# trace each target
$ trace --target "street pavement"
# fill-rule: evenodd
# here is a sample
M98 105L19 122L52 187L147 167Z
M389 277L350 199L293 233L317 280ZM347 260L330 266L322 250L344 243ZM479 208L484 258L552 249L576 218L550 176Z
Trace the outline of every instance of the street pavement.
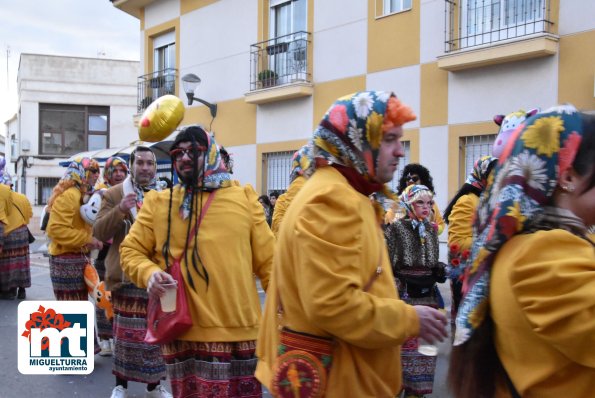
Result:
M114 386L115 379L111 372L113 358L96 355L94 372L86 376L72 375L23 375L18 371L17 360L17 311L19 300L9 301L0 299L0 381L0 398L21 398L33 396L47 398L78 397L109 397ZM27 291L27 300L54 300L49 273L49 266L48 259L44 254L45 250L45 241L43 236L38 236L38 240L31 245L31 266L32 286ZM438 362L434 384L434 393L425 397L452 398L446 387L446 375L450 350L450 340L439 344ZM145 384L130 382L128 389L128 398L145 397ZM450 300L450 292L446 284L440 286L448 308ZM167 380L164 385L168 391L172 391ZM264 293L261 289L260 296L262 304L264 301ZM265 391L265 398L270 397L269 393Z

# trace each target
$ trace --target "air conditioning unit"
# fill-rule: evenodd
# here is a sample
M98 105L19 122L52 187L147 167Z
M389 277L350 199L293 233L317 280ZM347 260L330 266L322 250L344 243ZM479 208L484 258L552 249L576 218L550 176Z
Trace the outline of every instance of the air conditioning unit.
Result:
M30 141L25 139L21 141L21 149L23 152L27 152L30 151Z

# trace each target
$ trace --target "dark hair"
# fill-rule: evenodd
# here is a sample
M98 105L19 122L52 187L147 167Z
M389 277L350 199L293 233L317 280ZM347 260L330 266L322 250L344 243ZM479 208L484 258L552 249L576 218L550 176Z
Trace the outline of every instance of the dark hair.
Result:
M433 184L433 180L428 169L420 164L414 163L410 163L405 166L401 175L398 186L397 190L397 194L400 195L404 190L407 186L407 175L412 174L417 174L420 179L419 183L428 187L431 192L435 195L435 192Z
M233 166L234 164L233 159L231 156L223 146L220 146L219 151L224 165L227 170L230 174L233 174Z
M460 197L472 193L479 197L483 191L483 190L468 183L464 183L463 185L451 200L443 214L443 218L445 223L449 224L449 217L451 213L454 206ZM486 175L489 175L497 162L492 160L488 165L486 172Z
M195 174L191 180L191 185L187 187L191 195L190 202L190 215L188 222L184 250L184 259L186 263L186 274L188 282L193 289L196 290L194 282L190 274L189 268L189 264L187 256L194 210L198 207L199 210L198 219L200 219L202 210L202 187L204 187L203 181L198 181L198 163L198 146L203 146L208 147L208 134L201 126L189 126L181 131L176 137L171 147L172 151L182 142L191 142L193 154L193 166ZM198 245L198 228L195 228L193 237L194 243L191 256L191 264L200 277L206 282L208 289L209 281L209 275L199 254ZM166 241L162 249L162 254L165 259L166 267L169 267L170 242L171 232L171 218L173 198L173 186L170 190L170 192L167 227L167 236ZM173 178L175 160L171 156L171 160L172 180ZM204 173L200 173L202 179L204 180ZM197 202L200 197L200 204Z
M269 197L266 195L263 195L259 196L258 200L264 202L264 204L270 208L271 207L271 203Z
M130 156L128 162L128 166L130 170L132 170L134 162L135 162L135 155L140 152L149 152L153 154L155 156L154 152L150 147L139 145L130 153Z
M595 115L581 113L583 129L583 137L582 141L572 165L578 174L582 176L587 175L591 172L589 185L585 189L583 193L589 190L595 186L595 169L593 166L595 162Z
M275 191L272 192L268 195L270 199L271 198L273 197L277 200L280 195L279 192Z

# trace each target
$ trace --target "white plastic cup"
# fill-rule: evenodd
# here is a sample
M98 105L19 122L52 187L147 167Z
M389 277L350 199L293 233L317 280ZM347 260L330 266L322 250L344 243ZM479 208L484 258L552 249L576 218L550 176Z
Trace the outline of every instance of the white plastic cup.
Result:
M161 307L163 312L174 312L176 309L177 284L178 283L168 283L160 285L165 288L165 292L160 298Z
M436 345L432 344L421 338L418 338L418 352L423 355L426 356L437 356L438 352L438 348Z

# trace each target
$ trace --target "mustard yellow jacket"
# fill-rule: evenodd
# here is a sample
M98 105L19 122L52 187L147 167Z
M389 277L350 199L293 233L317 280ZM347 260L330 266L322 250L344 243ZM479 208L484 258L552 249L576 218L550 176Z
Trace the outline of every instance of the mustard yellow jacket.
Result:
M13 209L12 199L11 192L10 188L4 184L0 184L0 222L5 223L5 230L8 223L8 218Z
M296 195L303 186L306 180L303 176L298 176L289 186L287 192L279 196L276 202L272 219L272 224L271 229L277 238L280 225L290 203L292 202Z
M585 398L593 397L595 393L595 250L589 242L563 230L550 230L516 236L502 246L494 262L491 276L490 297L491 314L495 323L495 343L498 354L514 385L523 398L557 398L562 397Z
M265 311L257 345L258 363L256 377L269 388L278 345L277 292L281 298L284 310L283 325L295 330L321 336L333 337L335 344L326 397L394 397L401 387L400 344L406 339L419 333L419 321L414 308L399 300L382 232L369 199L352 188L341 174L329 166L316 171L297 195L288 209L281 226L275 252L272 281L265 305ZM367 293L363 291L379 264L383 271Z
M28 225L29 221L33 214L31 205L29 201L25 195L15 192L11 191L10 194L12 201L12 208L7 218L7 223L5 229L5 235L24 225Z
M88 252L85 245L92 241L92 227L83 220L80 215L81 198L82 194L77 187L71 187L58 196L53 203L48 224L46 231L48 236L51 240L48 249L49 254L54 256L66 253L75 253Z
M462 196L459 198L453 207L449 217L448 240L448 245L450 246L454 244L458 245L461 251L471 249L473 232L472 231L472 224L474 214L479 202L479 197L476 195L471 193Z
M264 211L253 188L247 184L245 188L238 186L217 189L199 228L198 241L198 252L209 276L209 288L190 264L190 271L196 290L189 285L187 275L188 265L182 256L181 268L194 326L187 332L178 339L203 342L256 340L261 313L260 304L254 274L258 275L265 290L268 284L274 248L274 237L264 217ZM166 269L162 249L167 239L170 190L160 192L150 191L146 195L137 219L120 246L120 259L123 270L134 283L141 288L146 288L149 279L153 272ZM196 220L196 215L184 221L179 215L179 208L183 198L183 191L179 185L174 188L171 208L170 261L181 256L186 243L188 220ZM206 202L209 194L202 192L202 205Z

